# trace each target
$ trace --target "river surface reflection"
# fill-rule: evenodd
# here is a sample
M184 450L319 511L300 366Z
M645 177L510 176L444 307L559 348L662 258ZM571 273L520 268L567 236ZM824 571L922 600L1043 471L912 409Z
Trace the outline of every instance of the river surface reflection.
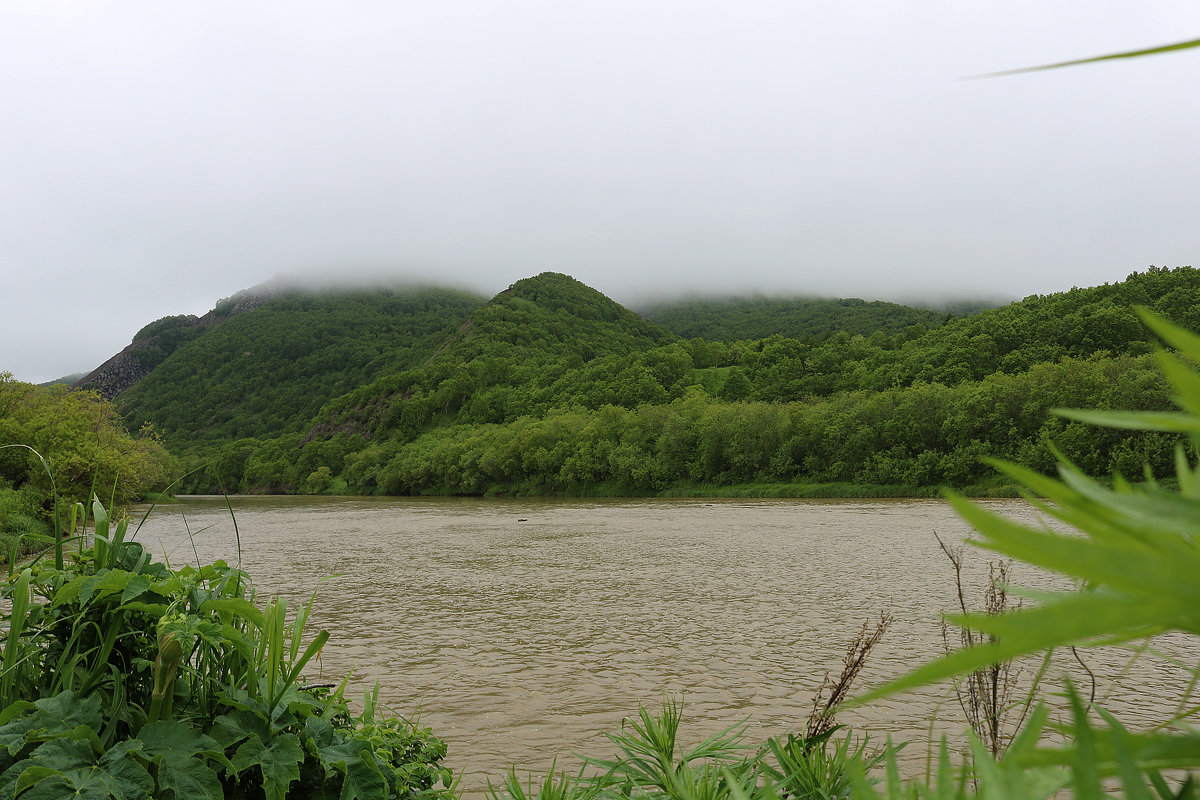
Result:
M280 593L301 601L318 590L312 623L332 632L320 665L329 680L355 668L355 694L379 680L382 698L402 716L416 714L449 744L448 764L464 774L463 787L472 795L515 763L520 770L545 771L557 755L559 768L576 769L572 753L607 757L612 752L602 735L643 704L684 695L686 736L695 740L748 717L755 738L802 729L825 671L839 672L843 654L863 623L887 610L897 617L857 683L859 692L933 658L943 650L940 615L955 603L953 573L933 534L958 543L971 533L945 502L937 500L835 501L791 500L607 500L231 497L238 532L222 498L194 498L155 508L138 539L173 562L239 558L262 596ZM903 755L911 773L923 769L930 727L959 737L966 725L951 688L943 685L846 713L841 720L881 736L916 740ZM1144 706L1148 694L1173 704L1186 677L1169 662L1146 656L1121 679L1128 655L1111 653L1088 659L1113 707L1135 724L1162 711ZM968 548L965 573L969 595L981 600L988 554ZM1062 589L1018 566L1009 575L1017 585ZM984 504L1026 521L1035 513L1013 500Z

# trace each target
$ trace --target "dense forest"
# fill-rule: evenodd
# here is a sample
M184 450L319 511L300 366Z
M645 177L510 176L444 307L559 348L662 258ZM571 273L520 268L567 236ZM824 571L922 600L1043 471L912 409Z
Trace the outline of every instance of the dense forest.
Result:
M641 311L643 316L663 326L681 338L699 338L712 341L756 340L776 335L803 341L819 340L838 332L867 335L877 332L898 333L913 325L922 325L931 328L941 324L949 317L946 312L911 307L888 302L856 299L797 298L789 299L756 296L718 299L698 298L652 305Z
M1042 470L1053 466L1055 449L1091 473L1136 475L1144 461L1161 470L1169 465L1176 436L1095 430L1053 415L1056 407L1166 409L1171 399L1150 354L1155 344L1133 310L1141 304L1190 329L1200 330L1200 271L1186 267L1136 272L1120 283L1039 296L963 316L860 301L682 301L644 318L564 274L546 273L522 280L489 300L461 292L428 288L321 293L290 291L221 312L220 324L202 325L167 317L140 331L135 341L160 347L152 370L114 400L129 430L154 431L180 461L183 490L192 492L497 493L627 494L631 493L926 494L946 485L983 493L1005 490L979 456L1007 457ZM769 335L737 339L740 329ZM716 332L683 338L678 331Z
M20 538L51 535L54 506L50 499L56 492L63 510L78 502L87 502L94 492L108 501L127 502L155 489L162 489L180 471L177 463L151 431L144 429L131 436L111 404L94 392L69 390L66 386L41 387L13 380L9 373L0 373L0 558L7 557L13 544Z
M1041 296L929 327L920 324L865 335L842 332L807 342L777 335L751 341L682 340L566 276L549 273L519 282L478 310L433 358L415 368L386 375L324 405L309 428L281 436L237 439L192 454L195 490L417 493L700 493L720 487L758 485L754 491L787 493L873 491L918 495L945 484L991 492L991 470L978 460L985 452L1040 467L1052 465L1054 446L1089 470L1137 472L1143 460L1166 466L1176 439L1168 435L1101 433L1051 415L1054 407L1168 408L1169 396L1148 355L1154 345L1132 309L1142 303L1187 326L1195 326L1200 274L1191 269L1151 269L1116 284Z

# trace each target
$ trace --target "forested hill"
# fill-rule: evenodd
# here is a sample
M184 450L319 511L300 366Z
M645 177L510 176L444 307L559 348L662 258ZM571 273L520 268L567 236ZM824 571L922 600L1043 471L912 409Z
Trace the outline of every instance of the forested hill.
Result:
M1132 307L1142 303L1193 329L1200 328L1200 271L1151 269L1116 284L1038 296L926 330L917 325L893 334L852 335L841 331L815 344L779 336L730 343L676 338L565 276L548 274L520 282L482 307L438 355L420 366L384 378L327 404L309 432L225 444L203 454L191 489L202 491L221 485L246 491L603 493L689 491L742 483L786 484L785 493L820 485L890 486L900 493L977 485L993 473L978 457L989 453L1042 469L1053 464L1052 445L1089 471L1128 470L1147 460L1158 467L1169 463L1177 437L1098 430L1051 415L1054 407L1166 409L1171 402L1149 354L1153 344Z
M947 318L947 313L881 301L865 301L860 299L788 298L754 297L696 298L652 305L642 310L643 316L660 324L684 339L699 338L711 341L757 340L776 335L798 340L820 339L839 331L851 334L869 335L878 331L894 334L916 325L932 328L941 325Z
M663 379L671 369L657 362L648 365L640 355L675 340L672 334L567 275L548 272L517 282L476 311L460 332L427 363L401 373L386 375L328 405L321 413L313 435L337 431L355 431L369 436L386 435L412 436L432 425L452 423L472 424L502 422L523 415L536 414L563 403L597 407L605 403L654 402L669 399L652 371L657 367ZM691 377L690 360L675 378Z
M289 279L281 275L268 281L238 292L217 302L212 310L202 316L180 315L163 317L144 326L134 335L131 344L86 375L76 377L72 384L77 388L96 390L106 399L111 399L126 391L147 375L183 344L196 338L207 330L243 313L250 311L289 291L295 291L295 286L289 286Z
M1193 330L1200 330L1200 271L1187 267L1170 270L1154 268L1130 274L1125 281L1042 296L1031 296L1006 306L955 319L927 332L918 327L893 335L878 332L868 337L839 333L813 344L783 337L716 346L708 362L729 365L738 390L724 389L730 399L794 400L858 390L876 391L923 382L951 386L966 381L979 380L996 373L1015 374L1069 357L1087 358L1099 355L1139 355L1150 351L1152 339L1133 309L1142 304Z
M118 396L117 403L132 430L150 422L176 450L245 437L273 436L303 428L325 401L358 387L378 374L400 371L426 360L485 300L465 292L444 289L408 288L323 292L290 291L205 329L185 328L174 348L142 379Z
M796 486L831 482L916 487L975 485L991 472L977 458L986 452L1034 466L1052 464L1051 442L1092 472L1170 458L1175 440L1170 436L1102 433L1052 417L1051 407L1167 408L1171 402L1148 354L1154 345L1133 309L1140 303L1193 330L1200 330L1200 271L1186 267L1136 272L1120 283L1034 297L928 328L922 324L864 335L838 331L818 340L773 336L727 342L677 336L564 274L546 273L519 281L490 300L442 290L280 296L179 344L148 377L117 399L133 428L152 421L187 466L200 468L184 485L187 491L498 492L645 492L766 481Z

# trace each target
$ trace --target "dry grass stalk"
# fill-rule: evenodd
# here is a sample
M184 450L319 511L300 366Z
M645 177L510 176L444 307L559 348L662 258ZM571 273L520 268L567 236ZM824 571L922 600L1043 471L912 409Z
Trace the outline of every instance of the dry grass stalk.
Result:
M852 683L861 671L871 651L883 636L894 619L894 615L881 611L879 620L872 631L870 621L864 622L856 638L849 647L843 660L843 668L838 680L831 684L827 671L814 698L812 711L807 723L806 736L810 739L823 735L835 728L835 719L838 708L849 694ZM821 702L828 689L828 698Z
M1010 659L972 672L955 686L957 698L970 726L995 758L1003 753L1023 723L1031 707L1032 691L1023 703L1014 701L1020 670ZM1011 605L1006 591L1008 562L989 562L989 576L984 598L983 613L990 616L1017 611L1021 606L1020 602ZM959 606L964 615L969 613L962 582L962 548L951 549L934 533L939 545L953 565ZM994 642L992 635L979 633L969 628L961 628L959 632L959 647L970 648ZM943 623L942 630L944 646L948 654L952 650L949 627Z

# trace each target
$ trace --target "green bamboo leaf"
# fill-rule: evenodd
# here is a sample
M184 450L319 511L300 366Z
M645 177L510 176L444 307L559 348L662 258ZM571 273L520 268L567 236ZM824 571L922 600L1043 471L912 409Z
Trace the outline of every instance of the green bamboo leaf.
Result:
M1168 352L1162 351L1156 354L1160 370L1174 390L1174 398L1177 405L1194 416L1200 417L1200 375L1176 356Z
M322 629L306 649L300 658L296 661L287 677L286 684L289 687L295 684L303 669L311 659L318 654L327 642L331 635L326 631Z
M1096 552L1101 546L1088 540L1065 537L1052 532L1035 530L993 513L961 498L951 496L950 501L958 513L985 538L971 542L977 546L1003 553L1009 557L1085 579L1103 577L1121 578L1120 564L1107 563ZM1135 545L1130 544L1120 548L1111 544L1103 551L1108 554L1114 550L1131 555L1137 551ZM1095 575L1094 569L1102 569L1102 576Z
M1146 325L1152 329L1159 337L1193 361L1200 362L1200 336L1179 327L1159 316L1145 306L1139 306L1134 309ZM1191 46L1197 46L1194 42Z
M1195 434L1200 433L1200 419L1190 414L1178 412L1095 411L1072 409L1052 409L1054 414L1097 426L1129 430L1162 431L1166 432Z
M998 615L946 616L949 621L1011 641L1014 645L1024 642L1023 655L1062 644L1067 645L1086 645L1119 643L1154 635L1172 627L1179 617L1176 606L1169 600L1157 600L1151 597L1128 597L1101 589L1062 595L1056 601L1010 614ZM1041 643L1037 648L1031 645L1035 640ZM1084 620L1083 615L1092 615Z
M1106 520L1105 530L1121 532L1127 537L1135 533L1137 539L1160 550L1167 549L1185 558L1200 556L1195 536L1200 533L1200 499L1161 492L1118 493L1108 489L1073 470L1063 469L1062 478L1096 507L1090 518L1101 517ZM1089 524L1084 529L1091 533L1094 526Z
M1194 769L1196 765L1196 755L1200 750L1200 734L1191 730L1179 733L1128 733L1123 743L1130 751L1139 767L1144 770ZM1022 763L1028 766L1069 766L1077 759L1076 748L1071 742L1064 746L1056 748L1043 748L1023 759ZM1102 775L1113 775L1117 772L1116 758L1107 736L1096 741L1096 760Z
M108 558L108 534L110 522L110 516L97 496L93 493L93 504L92 509L94 521L94 529L93 552L95 568L100 569L107 566Z
M122 519L118 522L116 530L112 538L108 556L108 563L102 565L111 568L115 567L122 552L122 547L128 528L128 519Z
M287 598L276 597L269 604L265 620L264 635L266 649L263 673L267 683L267 700L272 709L277 702L277 682L281 675L282 656L286 648L284 633L287 605Z
M1129 533L1112 524L1109 519L1088 504L1079 492L1062 482L1041 475L1021 466L1007 462L987 459L985 461L1018 482L1029 487L1032 493L1045 498L1048 502L1027 498L1029 502L1051 518L1059 520L1080 530L1086 530L1094 538L1103 537L1125 539ZM943 493L959 512L970 503L958 493L947 491Z
M1127 800L1153 800L1153 796L1145 784L1127 733L1117 720L1109 714L1099 711L1109 726L1107 743L1114 755L1116 762L1116 771L1121 780Z
M1015 558L1091 582L1103 583L1137 595L1168 596L1185 607L1200 608L1200 586L1194 578L1200 568L1200 550L1178 537L1167 537L1151 543L1160 546L1150 547L1135 537L1100 542L1030 529L961 500L952 498L955 508L986 538L976 544Z
M1174 459L1176 472L1181 494L1190 498L1197 497L1200 484L1195 473L1190 469L1187 456L1182 446L1177 444L1174 453Z
M1126 641L1161 632L1168 624L1160 615L1161 608L1099 592L1062 595L1060 602L1005 615L963 617L964 625L1000 632L1004 637L995 643L956 651L921 667L850 702L847 706L856 707L892 694L975 671L990 665L1065 644L1086 644L1102 638L1106 641Z
M1071 729L1075 746L1075 760L1073 766L1073 789L1075 798L1102 798L1099 769L1097 768L1098 758L1096 735L1087 717L1087 713L1073 685L1068 683L1067 690L1073 721Z
M1033 752L1037 747L1041 739L1049 717L1049 712L1044 703L1038 703L1029 716L1025 723L1013 738L1006 752L1006 757L1017 761Z
M1113 53L1092 57L1059 62L1042 65L970 76L975 79L1007 76L1049 70L1113 60L1135 58L1161 54L1200 47L1200 39L1194 39L1170 44Z
M18 676L17 671L20 662L24 657L21 645L21 638L24 632L31 600L31 571L27 568L21 572L10 593L11 605L8 630L5 637L3 656L0 660L0 668L3 672L0 676L0 701L6 705L17 700L16 685Z

